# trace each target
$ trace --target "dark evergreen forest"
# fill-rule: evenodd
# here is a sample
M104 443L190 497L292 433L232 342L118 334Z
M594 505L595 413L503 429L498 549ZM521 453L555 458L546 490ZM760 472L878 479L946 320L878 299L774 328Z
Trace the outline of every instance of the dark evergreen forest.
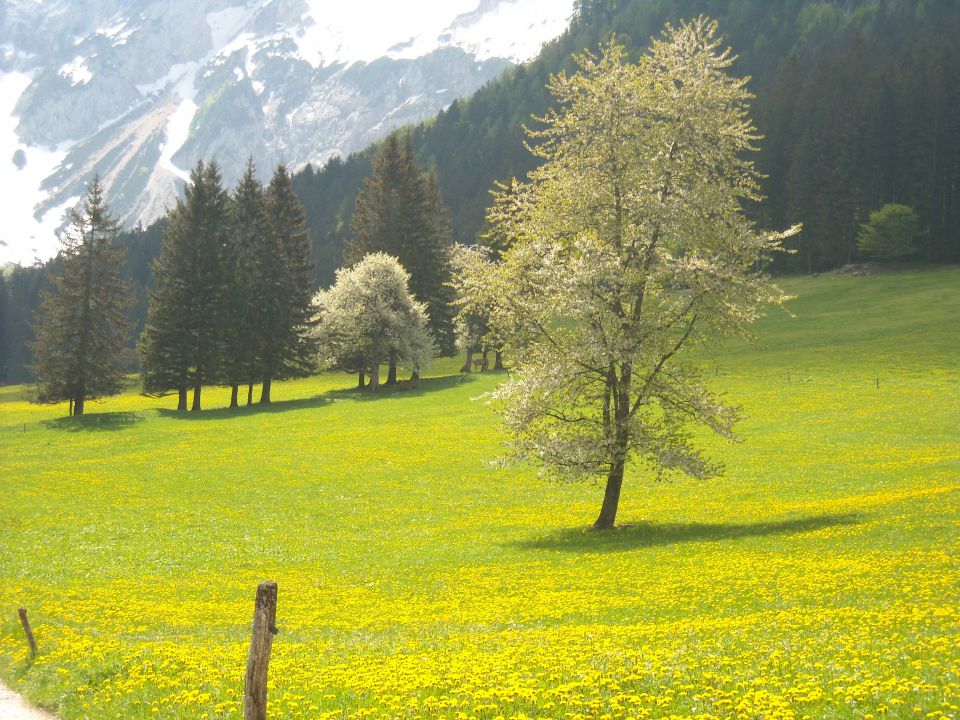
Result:
M434 172L450 214L455 242L472 243L481 229L492 183L529 172L531 156L523 147L523 126L547 110L546 80L552 72L572 69L571 53L595 47L613 32L637 56L666 22L703 13L718 20L725 40L740 56L734 72L752 77L750 87L756 95L752 117L764 138L756 162L766 176L766 202L750 210L763 226L780 229L801 221L805 231L792 241L796 254L776 258L775 273L815 273L857 261L856 235L871 212L892 201L915 209L923 232L915 260L928 263L960 262L960 41L960 0L580 0L569 31L545 47L537 59L513 69L469 98L454 102L436 118L411 130L417 162ZM305 206L317 286L330 284L341 261L357 191L370 172L375 147L317 169L309 166L294 177L294 187ZM6 277L6 313L0 320L0 381L20 382L28 379L24 368L29 317L45 282L42 268L18 268ZM159 250L163 225L123 233L119 241L127 247L126 273L138 298L131 312L134 336L143 328L151 264Z

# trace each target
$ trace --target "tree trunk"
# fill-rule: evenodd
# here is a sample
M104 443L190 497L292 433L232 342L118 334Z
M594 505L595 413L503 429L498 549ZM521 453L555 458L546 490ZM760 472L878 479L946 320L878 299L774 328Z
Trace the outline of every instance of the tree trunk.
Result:
M603 503L599 516L592 527L597 530L603 530L613 528L616 517L623 479L624 469L624 463L623 459L618 459L613 464L608 474Z
M495 356L494 371L504 370L503 361L503 354L502 350L495 350Z
M415 366L412 371L411 377L409 382L412 384L417 384L420 380L420 373L419 368Z
M272 378L268 376L264 376L261 392L260 404L271 404L271 394Z
M253 404L253 387L254 387L251 381L248 385L247 396L247 400L246 405L249 406Z
M233 384L231 388L231 395L230 408L238 408L239 406L238 400L239 384Z
M375 392L378 390L380 383L380 373L379 362L374 362L371 368L370 375L370 387L371 391Z
M482 351L482 361L483 363L481 367L483 371L486 371L488 366L488 358L489 348L484 347Z
M362 389L366 387L366 377L365 373L361 371L359 373L358 388Z
M74 402L73 398L70 398L69 402L68 413L68 417L72 417L74 413Z
M386 385L395 385L397 382L397 360L395 354L391 353L388 368L388 373Z
M73 416L82 416L84 412L84 399L82 395L74 399L73 404Z
M178 389L178 403L177 412L183 412L187 411L187 390L186 386L180 386Z
M632 364L625 361L621 367L621 373L618 379L615 365L610 365L606 382L607 394L603 415L605 425L612 421L615 446L612 450L613 455L606 485L604 497L600 513L593 526L594 530L606 530L614 526L618 508L626 460L628 453L631 390L632 382Z
M465 364L461 367L460 372L462 373L466 372L467 373L471 372L472 361L474 352L472 348L468 347L466 351L466 360Z
M201 409L201 395L202 383L196 383L193 389L193 397L191 411L194 412L199 412Z

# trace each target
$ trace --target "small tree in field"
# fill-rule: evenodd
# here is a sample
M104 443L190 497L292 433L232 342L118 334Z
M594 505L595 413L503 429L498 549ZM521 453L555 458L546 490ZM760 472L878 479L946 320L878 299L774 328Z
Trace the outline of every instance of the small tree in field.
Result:
M455 309L454 326L458 345L466 354L465 362L459 372L470 372L475 352L482 352L486 361L488 349L493 346L497 356L496 370L501 368L501 357L500 346L492 335L490 326L491 306L491 299L485 287L476 283L485 276L491 262L485 249L455 245L451 253L451 265L454 271L449 285L456 291L453 305Z
M380 384L379 366L392 358L412 364L415 380L436 352L435 344L428 326L429 321L425 305L414 300L408 288L409 276L397 259L383 253L372 253L352 267L338 270L335 283L330 289L319 292L313 301L316 308L316 335L323 365L362 375L370 373L370 389L376 391Z
M912 208L899 204L886 204L881 209L870 213L868 224L862 225L858 239L858 249L869 256L882 261L897 262L917 253L916 241L920 233L919 222L916 214Z
M516 456L534 461L552 476L577 480L606 477L603 505L594 526L600 530L614 525L627 463L647 468L656 476L674 470L702 479L719 471L693 443L686 428L693 422L730 438L736 413L708 392L683 354L695 338L742 334L764 305L784 298L756 266L778 249L785 234L759 232L743 213L742 204L759 200L758 175L746 155L754 150L755 131L748 117L746 81L726 74L734 58L719 45L715 23L702 18L667 29L636 64L626 62L623 49L612 39L599 56L589 53L578 56L579 72L552 77L548 87L560 105L541 119L545 128L530 133L543 164L524 181L501 187L487 218L494 231L511 240L499 264L475 268L474 286L487 288L492 308L491 327L505 342L517 371L496 391Z
M30 345L36 361L31 369L37 380L37 401L44 403L70 401L74 415L83 415L85 400L118 393L122 390L124 373L123 365L128 326L124 313L132 298L129 288L120 278L122 255L120 250L112 246L118 227L116 220L109 215L99 178L95 177L88 187L81 212L69 211L70 226L61 238L62 248L58 255L59 273L54 278L57 292L43 294L35 321L36 340Z

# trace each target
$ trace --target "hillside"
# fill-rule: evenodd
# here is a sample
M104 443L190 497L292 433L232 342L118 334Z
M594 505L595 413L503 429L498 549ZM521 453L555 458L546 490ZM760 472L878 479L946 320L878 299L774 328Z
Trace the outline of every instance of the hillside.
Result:
M720 480L651 482L640 468L630 468L618 531L598 535L585 530L600 503L600 487L546 484L526 467L490 468L503 436L491 408L475 398L499 381L495 374L458 377L452 361L439 365L420 390L370 397L351 388L355 379L333 374L280 385L271 409L177 416L170 401L148 400L132 392L91 408L89 417L70 421L64 409L27 405L22 387L0 389L0 452L5 459L0 518L0 677L68 719L236 717L254 588L263 578L278 580L280 601L269 698L271 717L297 718L599 716L731 718L732 708L749 717L914 718L960 705L960 613L956 428L960 422L960 344L946 329L958 313L959 270L952 268L866 277L826 276L786 282L798 299L756 326L758 343L690 357L710 367L711 384L743 404L742 444L709 444L728 469ZM29 607L41 652L30 662L14 608Z

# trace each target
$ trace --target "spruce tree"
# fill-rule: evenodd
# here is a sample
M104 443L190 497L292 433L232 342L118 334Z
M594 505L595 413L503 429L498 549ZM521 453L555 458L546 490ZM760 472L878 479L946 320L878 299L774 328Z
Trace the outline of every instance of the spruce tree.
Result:
M171 215L159 259L154 268L157 287L151 299L148 315L148 324L142 339L142 362L145 392L159 394L175 391L179 393L178 410L186 410L187 388L193 388L192 411L200 411L202 385L217 381L221 358L225 296L225 277L223 265L223 250L226 243L228 196L223 189L219 169L215 161L205 164L199 160L191 174L184 198L179 200Z
M0 385L5 382L8 364L7 334L7 314L8 296L5 278L2 271L0 271Z
M88 187L81 211L69 211L69 227L61 238L62 247L57 257L58 273L53 276L56 292L43 292L34 325L36 340L30 344L35 361L31 368L37 382L37 401L43 403L71 402L73 415L83 415L86 400L118 393L123 389L125 346L128 328L124 310L132 302L129 287L120 277L123 258L121 251L113 246L118 227L116 220L109 215L99 177L94 177Z
M273 380L304 375L314 368L317 342L307 333L313 322L312 298L314 293L309 238L305 225L303 207L293 188L291 178L285 166L281 163L276 169L266 193L265 207L267 243L260 254L258 266L262 283L260 296L259 361L262 383L260 403L269 405Z
M451 306L452 294L446 283L450 276L449 256L451 231L448 215L433 175L424 173L415 164L411 135L395 133L387 138L373 162L372 171L357 196L355 209L350 224L351 236L345 245L344 260L347 265L353 265L370 252L385 252L397 258L410 275L410 288L417 300L426 304L430 320L430 327L443 354L451 354L455 348ZM389 382L395 380L395 363L391 363Z
M245 172L233 194L230 205L230 230L224 256L225 294L221 368L224 383L232 388L230 407L238 407L239 385L248 384L247 405L252 403L253 384L260 379L259 364L262 352L259 340L263 311L262 298L267 280L263 271L263 259L268 253L269 236L266 225L264 189L257 177L254 164L250 158Z

